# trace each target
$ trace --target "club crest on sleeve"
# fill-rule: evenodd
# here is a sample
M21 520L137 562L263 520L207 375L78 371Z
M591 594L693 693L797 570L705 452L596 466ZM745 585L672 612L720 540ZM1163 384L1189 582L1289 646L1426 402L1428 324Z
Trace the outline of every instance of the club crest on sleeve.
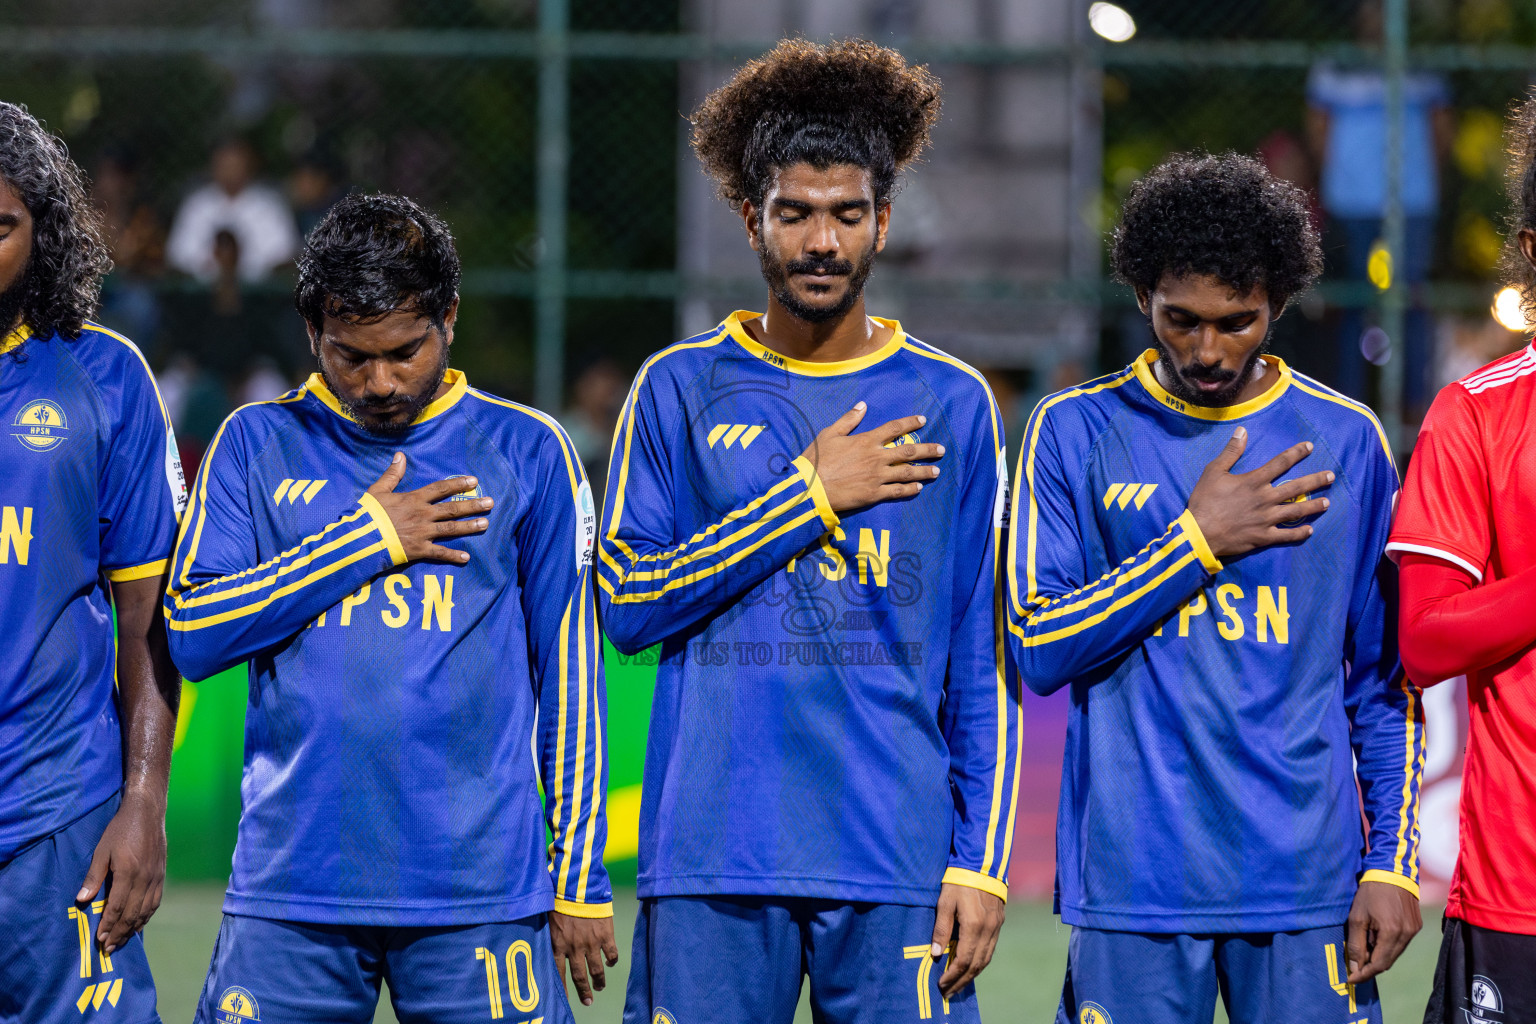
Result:
M592 564L595 538L597 526L596 522L595 507L589 483L584 479L579 486L577 494L577 526L575 534L575 554L577 571Z
M238 985L226 989L220 998L216 1020L220 1024L242 1024L260 1020L258 1004L250 992Z
M1098 1004L1090 1001L1082 1004L1079 1013L1078 1024L1113 1024L1112 1019L1108 1013Z
M36 399L26 403L13 421L12 434L26 447L35 451L47 451L67 440L69 435L67 419L61 407L50 399Z

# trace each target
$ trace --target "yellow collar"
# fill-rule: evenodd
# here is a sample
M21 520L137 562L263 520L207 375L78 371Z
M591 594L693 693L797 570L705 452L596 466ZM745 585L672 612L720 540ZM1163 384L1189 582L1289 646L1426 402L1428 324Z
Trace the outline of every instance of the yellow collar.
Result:
M893 331L892 339L875 352L854 359L830 362L815 362L799 360L784 356L764 346L752 338L743 326L743 322L764 315L753 311L737 310L722 322L723 329L747 351L766 362L798 374L813 376L834 376L859 371L880 362L899 351L905 343L906 335L898 321L875 317L869 318Z
M456 404L467 391L467 379L461 371L451 368L445 372L444 381L450 385L449 390L431 402L412 422L412 426L418 425L443 413ZM356 421L327 386L319 373L312 373L304 387L335 413L352 422Z
M28 325L22 324L5 336L0 342L0 355L8 352L18 347L32 335Z
M1213 421L1232 420L1253 414L1273 404L1289 387L1293 380L1292 372L1286 363L1277 356L1266 354L1260 358L1279 370L1279 380L1258 397L1236 405L1221 407L1200 406L1180 399L1170 393L1157 381L1153 368L1158 359L1157 349L1147 349L1133 364L1134 373L1146 390L1161 404L1169 409L1200 420Z

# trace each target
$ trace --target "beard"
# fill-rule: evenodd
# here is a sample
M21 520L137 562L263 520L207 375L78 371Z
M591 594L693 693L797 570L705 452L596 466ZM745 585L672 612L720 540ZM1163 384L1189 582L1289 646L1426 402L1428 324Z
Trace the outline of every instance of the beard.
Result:
M408 431L422 411L432 402L438 388L444 380L449 361L449 346L442 345L437 367L420 393L406 397L402 418L397 420L383 418L402 415L401 411L395 408L403 397L397 394L387 399L365 399L355 402L349 399L330 377L322 362L319 368L323 379L333 395L356 423L369 433L381 437L400 437Z
M765 246L758 253L762 274L775 298L791 315L807 323L818 324L842 319L858 301L872 269L875 255L873 245L861 255L857 264L847 260L835 258L824 259L804 258L782 261ZM843 297L831 306L813 306L803 301L789 287L789 277L794 274L838 275L848 279Z
M1255 368L1269 348L1269 335L1253 352L1238 371L1223 370L1218 367L1206 367L1197 363L1181 368L1170 350L1153 331L1153 340L1159 359L1167 369L1167 380L1161 381L1174 396L1187 403L1204 407L1225 407L1234 404L1245 386L1253 380ZM1221 382L1223 386L1212 392L1202 391L1190 384L1191 380L1209 382Z
M33 290L33 258L29 256L26 264L11 286L0 294L0 338L19 326L29 297Z

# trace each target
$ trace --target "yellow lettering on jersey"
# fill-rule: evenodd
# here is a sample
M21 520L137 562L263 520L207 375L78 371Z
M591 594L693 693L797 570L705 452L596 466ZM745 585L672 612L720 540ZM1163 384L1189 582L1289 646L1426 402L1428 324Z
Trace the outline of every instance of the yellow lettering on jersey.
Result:
M1267 642L1269 638L1269 629L1273 626L1276 642L1280 644L1288 644L1288 627L1287 588L1281 585L1278 589L1278 602L1270 587L1259 587L1255 615L1258 640Z
M1223 638L1229 641L1240 640L1244 634L1244 625L1232 603L1233 598L1240 600L1244 597L1244 591L1238 586L1230 583L1219 586L1216 591L1216 598L1221 610L1222 620L1218 622L1218 631Z
M888 586L889 542L889 531L882 529L879 533L879 544L877 549L873 530L862 527L859 534L859 549L856 557L858 565L858 578L861 585L868 582L867 576L872 573L876 586L884 587Z
M32 529L33 511L32 507L22 507L19 516L16 507L6 506L0 512L0 564L9 564L11 551L15 552L18 565L28 565L30 543L33 538Z
M823 535L820 543L829 561L818 564L818 568L825 578L834 582L842 580L847 574L847 565L846 560L840 551L835 547L827 535ZM846 541L846 535L841 527L835 527L831 537L837 541Z
M371 591L371 583L364 583L360 589L352 595L343 599L341 605L340 625L348 627L351 623L353 609L365 603L369 598Z
M405 624L411 616L405 601L398 591L402 589L409 589L412 585L411 580L405 575L396 573L388 576L384 582L384 590L386 598L392 607L381 611L381 619L390 628L399 628Z
M1189 619L1204 614L1209 606L1203 591L1198 593L1180 609L1178 614L1179 620L1178 636L1183 637L1189 637Z
M440 584L438 576L429 574L423 578L423 590L421 629L428 630L435 614L439 631L451 631L453 601L452 597L454 576L448 574Z

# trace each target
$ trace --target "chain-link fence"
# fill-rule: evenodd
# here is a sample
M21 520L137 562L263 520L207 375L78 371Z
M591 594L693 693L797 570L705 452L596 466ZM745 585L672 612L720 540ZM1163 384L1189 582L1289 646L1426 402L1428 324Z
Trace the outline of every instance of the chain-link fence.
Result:
M1326 283L1276 330L1276 349L1316 375L1380 402L1382 370L1358 357L1408 351L1387 370L1410 378L1405 415L1410 424L1436 383L1520 343L1489 316L1503 234L1503 115L1525 89L1536 43L1536 12L1515 0L1263 0L1121 0L1138 31L1122 44L1092 34L1087 0L832 0L812 6L800 0L220 0L65 0L43 5L0 1L8 41L0 97L25 102L67 140L96 183L118 258L102 316L140 342L169 381L189 447L205 441L232 405L300 378L310 367L302 325L288 308L289 264L247 268L259 241L210 231L190 242L176 234L190 201L234 139L254 153L254 179L303 231L346 189L403 191L440 212L455 230L467 270L454 359L476 383L554 409L590 405L590 451L602 449L603 416L643 356L761 290L737 228L709 196L686 149L684 112L738 63L786 34L875 36L932 65L946 82L946 115L931 159L913 175L871 298L900 312L910 329L991 368L1016 421L1043 389L1123 361L1147 336L1126 294L1101 279L1102 238L1129 183L1173 150L1249 151L1314 193L1330 256ZM1398 88L1403 104L1398 187L1388 189L1381 102ZM1366 207L1388 192L1402 199L1400 221ZM1328 183L1359 184L1350 208Z

